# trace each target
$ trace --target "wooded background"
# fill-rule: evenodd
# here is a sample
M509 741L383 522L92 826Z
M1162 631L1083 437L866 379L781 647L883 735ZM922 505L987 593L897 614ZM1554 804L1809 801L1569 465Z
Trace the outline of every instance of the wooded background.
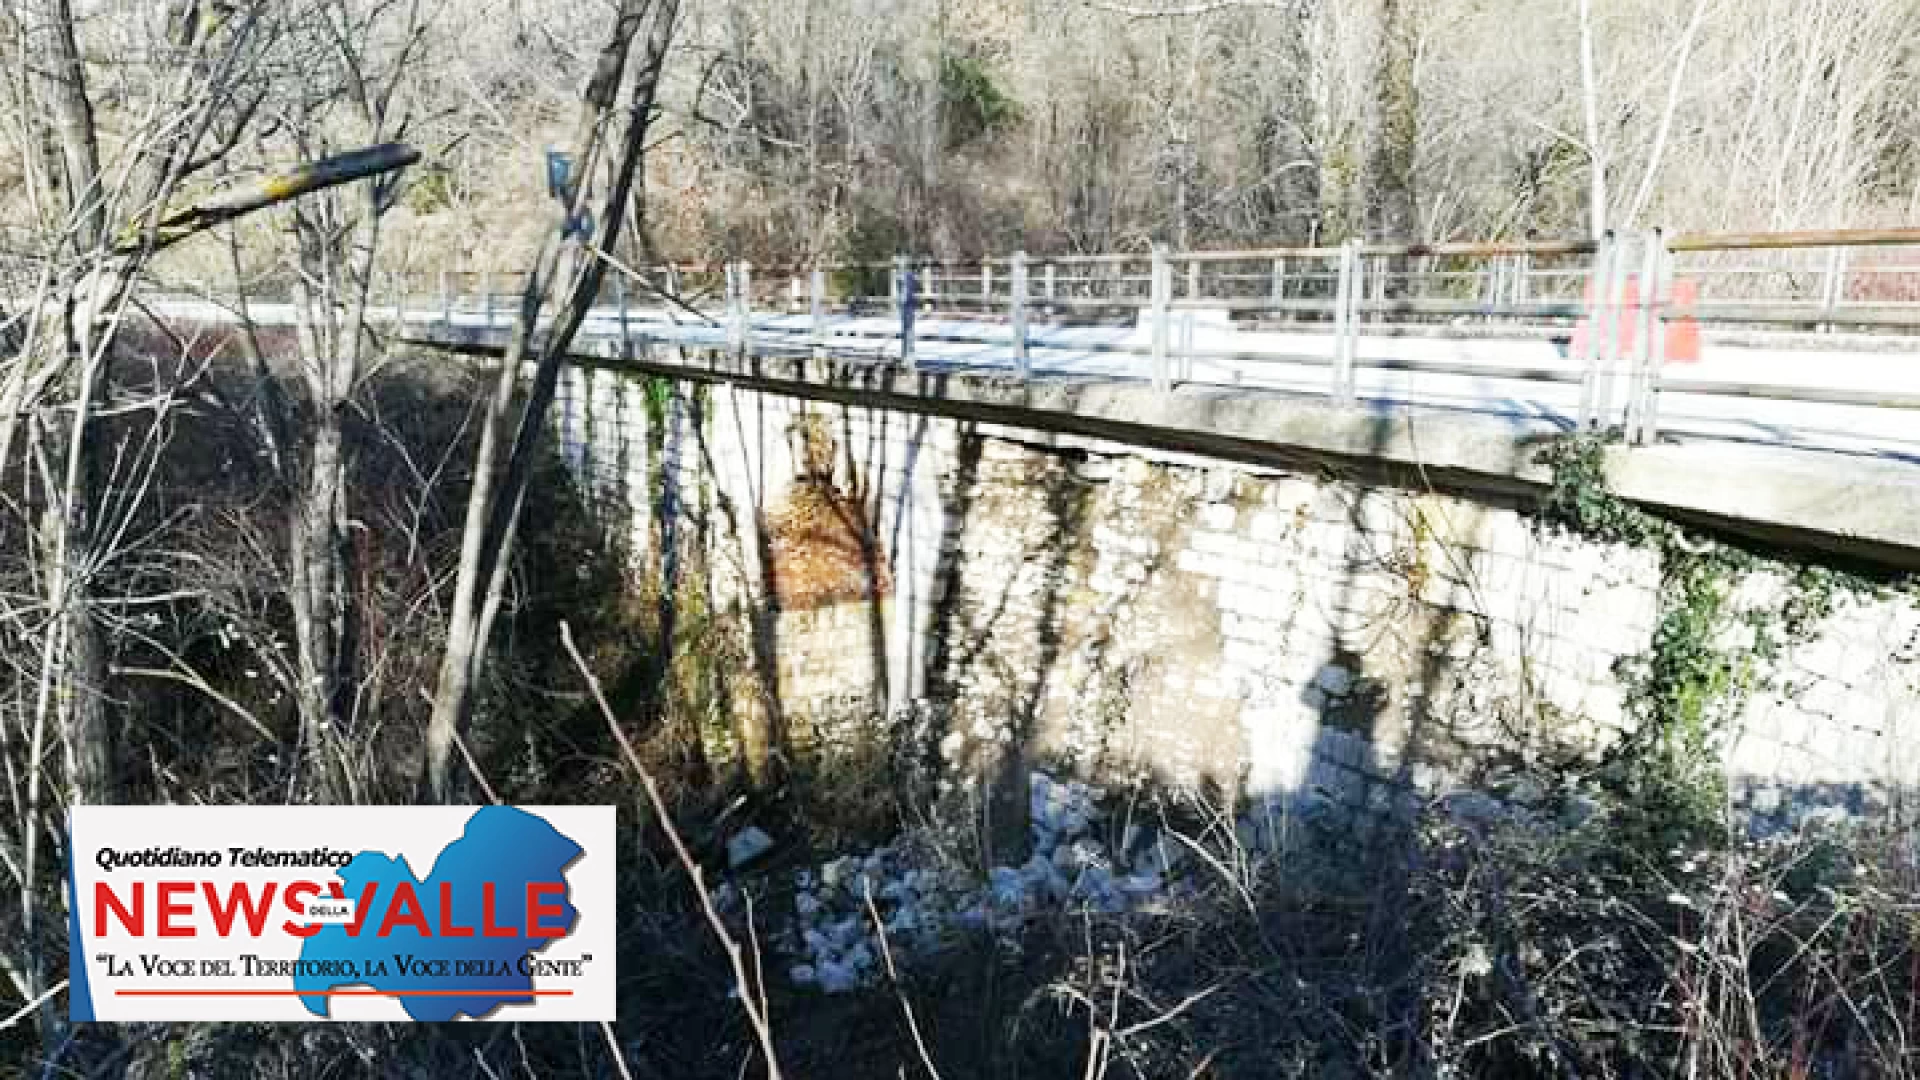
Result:
M1920 6L1893 0L1189 0L709 0L682 11L646 161L645 222L631 242L667 257L880 257L907 250L949 257L1024 249L1036 252L1139 250L1157 239L1179 248L1375 238L1422 240L1582 236L1606 226L1738 231L1888 225L1920 218ZM387 264L412 271L525 270L537 248L546 148L565 144L567 119L597 47L606 7L555 0L463 0L409 5L362 0L363 24L393 37L402 6L422 25L393 91L427 160L410 182L382 253ZM89 58L101 61L128 101L146 70L138 43L164 4L103 4L81 22ZM265 117L335 109L330 83L282 43ZM210 250L177 257L183 281L222 269ZM19 164L0 159L0 200L20 206ZM263 157L281 154L293 128L270 122ZM5 132L25 156L18 124Z
M793 255L880 256L903 250L953 256L1024 249L1037 252L1138 250L1157 239L1179 248L1370 238L1422 240L1581 236L1605 226L1739 231L1893 224L1920 216L1920 6L1894 0L915 0L719 0L687 6L648 169L648 237L658 254L769 259ZM499 0L487 16L461 20L460 47L434 85L464 141L444 153L450 256L512 269L513 200L532 196L549 103L578 83L581 50L565 3Z

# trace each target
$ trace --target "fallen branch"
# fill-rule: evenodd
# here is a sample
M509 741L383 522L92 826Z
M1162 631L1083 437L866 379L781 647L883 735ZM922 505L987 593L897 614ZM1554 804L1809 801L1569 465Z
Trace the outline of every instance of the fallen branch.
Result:
M624 760L638 777L680 863L689 875L709 926L727 954L734 976L739 999L766 1059L768 1080L778 1080L781 1076L764 1001L747 972L742 948L729 932L714 905L701 868L693 858L675 827L655 780L638 756L606 700L600 684L577 649L568 623L562 621L560 629L562 643L580 673L619 746Z

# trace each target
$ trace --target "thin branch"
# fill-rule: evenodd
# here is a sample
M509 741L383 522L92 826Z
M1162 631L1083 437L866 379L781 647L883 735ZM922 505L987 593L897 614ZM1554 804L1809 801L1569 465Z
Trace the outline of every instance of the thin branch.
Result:
M62 979L32 1000L25 1003L13 1013L0 1021L0 1032L6 1031L34 1012L42 1005L68 987L68 979Z
M759 1041L761 1051L766 1060L768 1080L779 1080L781 1075L767 1013L755 1002L760 999L747 972L742 948L729 932L713 903L700 866L693 858L676 828L654 777L640 759L605 697L601 685L576 647L569 624L562 620L560 631L562 643L582 677L618 744L623 758L640 780L654 812L680 863L690 878L709 927L728 955L742 1008Z
M861 876L865 904L874 926L889 979L893 986L923 1066L934 1080L940 1080L940 1074L931 1057L911 1005L901 985L884 926L873 898L871 880L866 874Z
M1673 61L1665 104L1639 186L1624 220L1630 224L1638 221L1649 203L1671 131L1696 38L1705 18L1708 0L1696 0L1677 49L1677 58Z

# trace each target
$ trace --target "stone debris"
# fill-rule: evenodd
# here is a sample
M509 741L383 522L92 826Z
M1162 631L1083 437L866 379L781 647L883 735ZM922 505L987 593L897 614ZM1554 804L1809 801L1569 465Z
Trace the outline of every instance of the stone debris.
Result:
M966 934L991 933L1010 944L1028 919L1051 910L1117 914L1163 903L1170 895L1192 887L1181 875L1187 859L1183 844L1146 825L1123 824L1108 830L1103 789L1034 772L1030 790L1032 856L1020 867L995 866L982 882L949 860L922 834L907 834L865 855L846 855L796 875L792 928L773 939L792 956L787 976L795 984L838 994L884 981L885 970L867 901L869 893L885 927L886 942L898 963L932 954ZM1109 847L1114 831L1120 843Z

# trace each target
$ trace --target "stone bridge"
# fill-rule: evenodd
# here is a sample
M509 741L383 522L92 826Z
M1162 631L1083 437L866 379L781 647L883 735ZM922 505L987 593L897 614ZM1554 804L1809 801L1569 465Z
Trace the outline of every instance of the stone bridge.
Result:
M554 417L562 453L639 555L663 540L699 554L708 604L739 616L759 683L740 707L749 742L824 746L866 735L926 740L957 766L997 758L1009 749L1104 781L1149 778L1216 799L1241 799L1340 827L1362 825L1415 798L1494 786L1517 760L1602 752L1646 716L1644 670L1702 595L1680 591L1662 548L1599 540L1542 519L1542 441L1464 419L1407 412L1386 420L1318 404L1058 380L1041 383L832 361L664 351L614 361L586 355L564 374ZM1685 481L1663 475L1659 455L1683 449L1645 447L1608 466L1634 499L1761 551L1712 586L1712 647L1732 658L1738 684L1714 702L1732 799L1757 822L1788 824L1811 815L1909 815L1920 766L1920 606L1911 588L1825 583L1827 563L1873 573L1911 561L1903 534L1835 529L1832 513L1874 520L1859 491L1912 501L1911 479L1861 468L1841 477L1732 449L1689 459Z

